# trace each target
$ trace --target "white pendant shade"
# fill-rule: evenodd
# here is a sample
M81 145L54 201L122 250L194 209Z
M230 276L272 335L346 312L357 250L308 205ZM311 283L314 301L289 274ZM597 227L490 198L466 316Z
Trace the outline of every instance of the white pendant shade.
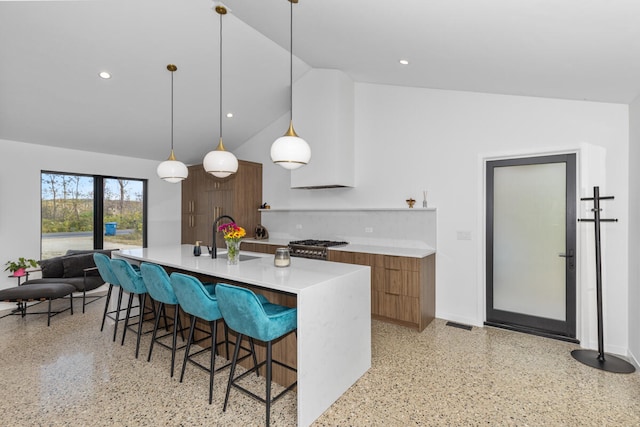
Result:
M206 154L203 161L203 166L206 172L220 178L224 178L238 171L238 159L230 152L225 150L221 138L217 149Z
M171 151L168 159L157 166L157 173L160 178L170 183L177 183L187 178L188 176L188 170L185 164L176 160L173 149L173 126L174 128L173 119L173 74L178 68L173 64L168 64L167 68L171 73Z
M185 164L179 161L175 160L166 160L158 165L157 169L157 173L160 178L170 183L177 183L187 178L188 176L188 169Z
M311 150L309 144L303 139L296 134L293 128L293 5L297 0L290 0L290 61L289 65L290 77L290 84L289 88L291 117L289 127L286 133L272 144L270 152L272 161L286 169L291 170L296 169L307 164L311 157Z
M222 18L227 12L226 8L221 5L217 5L214 10L220 15L220 73L219 86L220 95L219 100L220 104L219 117L220 123L219 127L220 135L219 143L216 149L207 153L203 160L203 167L207 173L219 178L225 178L238 171L238 160L232 153L225 150L222 139L222 91L223 87L222 80L223 73L222 62L223 59L222 50L223 45L222 40Z
M272 161L286 169L293 170L305 165L308 163L311 157L311 151L307 142L303 139L297 136L292 136L287 134L279 138L272 144L270 152Z

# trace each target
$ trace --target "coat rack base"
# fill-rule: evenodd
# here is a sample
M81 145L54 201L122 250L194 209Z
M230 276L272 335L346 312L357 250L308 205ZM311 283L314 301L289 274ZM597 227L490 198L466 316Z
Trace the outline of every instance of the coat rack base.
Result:
M593 350L580 349L571 351L572 357L582 363L591 367L605 371L615 373L631 373L635 372L635 367L630 363L620 358L605 353L601 361L600 356L600 352Z

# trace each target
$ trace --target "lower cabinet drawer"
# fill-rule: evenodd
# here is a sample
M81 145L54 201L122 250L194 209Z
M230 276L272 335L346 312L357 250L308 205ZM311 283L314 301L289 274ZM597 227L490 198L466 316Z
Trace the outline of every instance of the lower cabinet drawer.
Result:
M412 323L418 325L420 318L420 306L418 298L385 293L386 292L372 291L372 314L404 322Z

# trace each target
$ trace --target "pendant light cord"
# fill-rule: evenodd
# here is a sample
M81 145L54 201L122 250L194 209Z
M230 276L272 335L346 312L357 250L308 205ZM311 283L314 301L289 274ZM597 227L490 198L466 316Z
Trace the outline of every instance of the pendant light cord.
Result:
M293 81L293 1L289 0L290 2L290 123L292 123L293 115L293 87L292 89Z
M222 99L222 87L223 89L222 78L223 67L222 65L223 57L222 50L223 46L222 37L222 14L220 14L220 38L219 36L220 42L220 59L219 64L220 68L219 91L219 95L220 100L219 101L220 105L219 110L219 126L220 140L222 140L222 108L223 104Z
M173 154L174 142L174 80L173 76L174 72L170 70L171 72L171 151Z

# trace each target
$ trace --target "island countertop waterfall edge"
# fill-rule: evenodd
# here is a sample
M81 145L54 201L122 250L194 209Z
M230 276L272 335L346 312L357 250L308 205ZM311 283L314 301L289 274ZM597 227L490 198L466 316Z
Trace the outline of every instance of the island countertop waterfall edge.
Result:
M298 309L297 354L297 425L308 426L328 408L371 367L371 311L370 267L300 258L292 259L290 267L282 268L274 267L272 255L241 251L240 253L256 257L233 266L227 265L226 259L220 258L213 259L205 255L194 257L191 245L174 245L122 250L113 253L113 258L125 258L133 263L148 262L212 277L221 282L225 279L274 291L295 295Z

